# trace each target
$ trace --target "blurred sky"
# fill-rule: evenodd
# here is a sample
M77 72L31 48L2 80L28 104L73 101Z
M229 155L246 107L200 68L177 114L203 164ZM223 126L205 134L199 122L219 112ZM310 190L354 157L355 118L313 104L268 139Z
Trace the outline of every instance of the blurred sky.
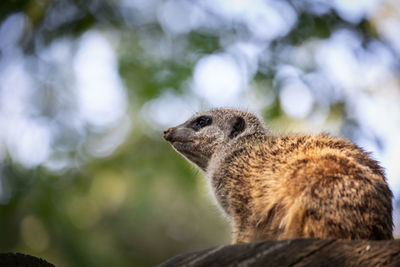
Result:
M385 168L390 186L396 196L400 195L400 83L398 73L399 63L392 53L400 55L400 3L395 0L309 1L314 13L322 15L333 9L347 22L357 23L366 18L373 24L379 36L389 44L389 48L378 41L371 42L366 46L358 34L346 28L339 28L327 39L312 38L297 46L285 46L281 54L281 62L277 67L273 83L280 91L254 90L254 78L261 66L268 65L273 55L269 54L269 48L274 40L284 36L294 27L299 19L293 5L280 1L207 0L195 5L190 1L121 0L120 7L127 25L135 26L157 20L165 34L165 39L157 40L144 36L140 42L144 52L157 59L171 58L168 40L196 30L217 34L221 28L246 27L250 33L248 38L226 39L220 36L223 49L195 60L192 78L187 81L183 95L172 88L164 88L163 93L140 107L139 112L150 128L157 131L185 120L195 112L205 108L225 106L242 108L261 114L263 109L278 99L285 114L295 122L283 130L294 131L298 130L312 132L327 131L339 136L342 124L328 121L331 104L345 100L348 115L358 121L361 129L353 140L360 146L373 153L373 157L380 161ZM0 161L9 154L13 161L27 168L42 166L54 172L77 167L84 163L68 156L73 149L97 158L108 156L135 130L135 121L130 115L127 88L118 71L118 56L121 37L117 30L90 29L76 39L70 37L58 38L47 44L38 39L35 44L39 47L37 55L26 55L19 45L25 34L33 34L31 22L24 13L14 13L5 19L0 27ZM0 178L0 202L7 203L9 197ZM62 18L68 21L68 14L75 11L66 9L65 16L50 18L54 24ZM43 103L43 99L52 100L51 104ZM173 44L179 49L179 42Z

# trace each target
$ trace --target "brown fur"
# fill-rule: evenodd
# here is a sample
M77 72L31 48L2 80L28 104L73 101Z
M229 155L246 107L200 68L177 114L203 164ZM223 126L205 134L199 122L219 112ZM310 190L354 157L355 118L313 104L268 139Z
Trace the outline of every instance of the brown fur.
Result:
M392 230L392 194L385 180L383 169L360 148L344 138L334 138L325 134L315 136L302 134L279 136L270 134L256 116L247 112L231 109L214 109L195 116L183 124L165 131L164 138L170 142L176 150L202 169L209 178L218 203L232 220L233 228L233 243L249 242L266 239L311 238L370 239L378 240L385 239L393 239ZM212 119L211 124L198 128L199 116Z

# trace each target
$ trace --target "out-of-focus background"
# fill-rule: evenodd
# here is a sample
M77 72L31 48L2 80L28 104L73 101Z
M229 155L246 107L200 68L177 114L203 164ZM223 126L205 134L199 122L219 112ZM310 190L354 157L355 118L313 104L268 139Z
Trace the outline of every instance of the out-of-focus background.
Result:
M242 108L259 114L273 131L329 132L337 136L345 136L366 149L385 167L388 181L398 200L400 195L400 7L398 0L313 1L309 0L274 1L208 0L120 0L108 1L56 0L15 0L0 2L0 252L16 251L44 258L58 266L152 266L178 253L230 243L229 223L219 213L208 194L206 182L198 171L171 149L161 138L162 129L182 122L195 112L211 107L231 107ZM399 233L398 205L395 199L395 234Z

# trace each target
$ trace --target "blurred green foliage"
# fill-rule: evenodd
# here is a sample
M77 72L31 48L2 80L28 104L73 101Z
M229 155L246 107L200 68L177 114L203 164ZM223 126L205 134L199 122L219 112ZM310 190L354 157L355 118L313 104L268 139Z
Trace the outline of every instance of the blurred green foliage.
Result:
M161 138L161 131L156 131L147 124L140 112L143 105L169 89L181 95L188 90L187 83L192 75L195 64L202 56L220 52L223 48L221 38L228 40L240 37L244 39L250 34L240 27L221 27L218 31L196 30L176 35L167 34L156 19L146 23L129 24L123 16L118 1L90 1L67 0L58 1L43 0L39 1L1 1L0 6L0 22L17 11L26 14L33 28L19 42L25 56L38 57L39 44L45 46L60 38L79 38L86 30L97 29L120 35L117 47L119 72L128 91L129 113L133 128L130 134L111 156L98 158L71 150L70 158L80 162L76 168L68 168L58 172L51 171L42 166L27 168L17 163L8 154L1 166L2 183L10 188L9 201L0 205L0 252L16 251L42 257L58 266L152 266L182 252L230 243L229 224L221 215L210 199L205 180L200 173L168 146ZM272 42L270 48L272 60L265 66L261 62L250 89L262 94L269 92L274 96L272 103L262 109L264 117L273 127L290 119L282 111L279 95L279 88L274 80L278 64L286 63L280 51L286 46L296 46L315 38L327 38L339 27L350 29L358 33L365 39L378 38L370 22L364 19L355 24L345 21L333 10L324 15L318 15L297 7L298 22L290 32ZM345 99L331 104L329 119L343 121L343 127L354 124L347 116ZM166 55L162 57L149 53L141 42L150 36L153 43L157 43ZM60 15L52 25L47 18ZM69 14L62 20L63 10ZM90 138L88 133L79 138Z

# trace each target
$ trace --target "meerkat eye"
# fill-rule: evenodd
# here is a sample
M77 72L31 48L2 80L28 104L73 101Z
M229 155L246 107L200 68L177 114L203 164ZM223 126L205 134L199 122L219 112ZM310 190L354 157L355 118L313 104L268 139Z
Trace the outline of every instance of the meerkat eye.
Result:
M196 131L211 124L212 122L212 118L207 116L203 116L196 119L191 123L190 127Z

